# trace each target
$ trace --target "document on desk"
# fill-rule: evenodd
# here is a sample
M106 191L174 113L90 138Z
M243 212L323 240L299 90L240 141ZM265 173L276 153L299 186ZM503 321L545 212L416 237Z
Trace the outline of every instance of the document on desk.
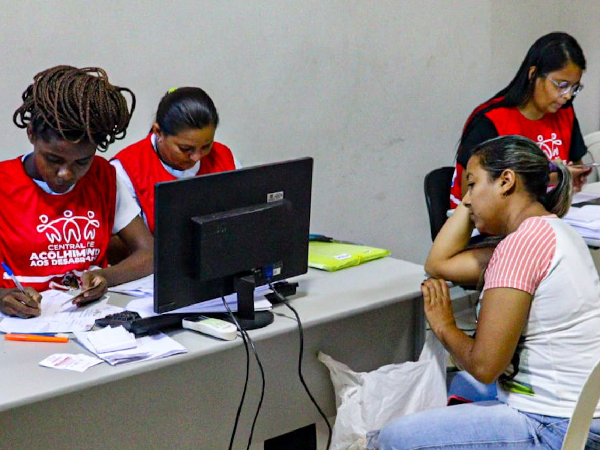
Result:
M123 310L122 308L107 304L108 296L98 301L82 307L78 308L68 302L73 296L63 291L49 290L42 293L41 312L40 316L27 319L7 316L1 313L0 331L6 333L54 333L84 331L92 328L96 319Z
M193 314L212 313L218 313L227 312L221 298L219 298L199 303L193 304L186 307L171 311L168 313L189 313ZM129 302L126 309L130 311L134 311L138 313L143 317L148 317L156 315L153 309L153 297L137 298ZM263 296L271 290L265 285L256 288L254 294L254 305L255 311L262 311L272 309L272 304ZM237 312L237 294L232 294L225 297L227 303L233 312Z
M581 236L585 238L596 239L600 239L600 205L585 205L581 207L571 207L568 212L563 218L567 222L576 229Z
M590 192L585 191L581 191L574 194L573 195L572 200L572 204L576 205L577 204L596 200L600 199L600 193Z
M144 297L153 296L154 286L154 274L147 275L148 276L135 280L108 288L109 291L119 293L125 294L137 297Z
M83 372L89 368L94 366L103 362L101 359L89 356L82 353L78 354L69 354L57 353L50 356L39 362L39 365L45 367L63 370L70 370L79 372Z
M162 358L177 354L187 353L187 349L182 345L168 336L162 333L141 337L136 339L137 347L128 349L102 353L97 353L94 347L89 340L89 333L83 332L76 332L75 336L78 342L86 349L107 362L111 365L116 365Z

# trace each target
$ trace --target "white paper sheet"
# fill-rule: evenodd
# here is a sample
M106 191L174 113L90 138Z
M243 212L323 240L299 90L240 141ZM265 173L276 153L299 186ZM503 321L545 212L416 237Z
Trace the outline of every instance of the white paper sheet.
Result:
M171 311L168 313L189 313L193 314L200 313L219 313L227 311L223 304L222 299L218 298L204 302L193 304L186 307ZM148 317L157 315L153 309L153 297L146 297L132 300L128 304L126 310L138 312L143 317ZM269 286L262 286L255 289L254 296L254 305L255 311L272 310L272 305L264 296L265 293L270 292ZM227 303L233 312L237 312L237 294L232 294L225 297Z
M154 275L152 274L145 277L125 283L115 286L108 288L109 292L114 292L121 293L137 297L144 297L153 296L154 280Z
M585 205L581 207L571 207L563 219L573 227L583 238L594 239L600 239L600 205Z
M87 370L90 367L94 366L103 362L103 360L98 358L83 354L59 354L61 353L51 355L40 362L39 365L45 367L63 370L70 370L80 372Z
M100 354L96 354L88 338L89 333L81 332L76 332L75 335L79 343L85 348L110 364L115 365L148 360L162 358L181 353L187 353L187 349L176 341L168 336L162 333L141 337L136 339L137 347L127 350L122 350Z
M89 331L86 335L88 340L93 348L95 353L99 354L131 349L137 347L136 338L134 334L129 332L122 326L114 327L108 326L102 329L94 331Z
M567 213L564 217L564 219L571 223L589 224L589 227L593 229L600 228L597 224L600 224L600 205L585 205L581 207L571 207Z
M582 192L575 193L573 196L572 200L572 204L575 204L593 200L600 198L600 193L581 191Z
M109 296L105 296L100 300L79 308L69 303L64 303L73 298L71 294L56 290L42 291L41 314L37 317L26 319L11 317L1 314L0 331L6 333L54 333L84 331L92 328L96 319L123 310L123 308L106 304Z

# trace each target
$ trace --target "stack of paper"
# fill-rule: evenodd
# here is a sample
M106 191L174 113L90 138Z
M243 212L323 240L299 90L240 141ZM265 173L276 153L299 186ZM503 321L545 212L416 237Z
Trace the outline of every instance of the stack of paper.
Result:
M89 333L81 332L76 332L75 335L79 343L85 348L110 364L114 365L162 358L181 353L187 353L187 349L173 339L162 333L135 339L137 345L133 348L102 353L98 353L89 339Z
M134 334L127 331L123 326L113 327L108 326L102 329L88 332L86 335L96 354L100 354L105 353L131 349L137 347L136 339Z
M193 304L182 308L171 311L168 313L188 313L192 314L215 313L228 312L224 306L221 298L215 299ZM141 317L148 317L156 315L153 309L153 296L131 300L125 309L139 313ZM255 311L272 310L272 304L263 296L270 291L269 285L265 285L255 288L254 295L254 307ZM237 294L232 294L224 297L232 312L237 312Z
M600 205L585 205L581 207L571 207L568 212L564 217L564 220L574 227L583 238L600 239Z

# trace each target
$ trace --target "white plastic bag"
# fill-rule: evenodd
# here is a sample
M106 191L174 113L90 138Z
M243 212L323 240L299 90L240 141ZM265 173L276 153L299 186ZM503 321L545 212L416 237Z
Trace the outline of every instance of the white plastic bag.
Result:
M425 344L418 361L387 365L371 372L354 372L346 365L321 352L318 356L319 360L328 367L336 396L337 413L330 450L366 450L366 432L381 428L391 420L404 415L432 408L445 406L447 401L446 380L446 351L432 332L428 331Z

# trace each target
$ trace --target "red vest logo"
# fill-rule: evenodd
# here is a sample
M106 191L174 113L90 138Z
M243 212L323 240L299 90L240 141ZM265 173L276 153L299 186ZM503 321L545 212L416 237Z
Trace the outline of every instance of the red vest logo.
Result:
M88 211L87 216L75 216L72 211L67 210L63 212L63 217L51 221L47 215L41 215L40 218L41 225L36 226L36 230L40 233L45 233L50 243L61 242L67 243L74 242L80 242L82 239L87 240L94 240L96 233L96 229L100 228L100 222L96 219L94 211Z
M30 258L30 266L56 266L78 264L96 261L101 251L95 244L96 233L100 228L101 224L94 211L89 210L83 215L76 215L70 210L65 210L61 217L52 220L45 214L39 216L40 224L36 226L36 230L48 239L47 250L38 252L32 252Z
M551 138L544 140L543 135L538 135L537 139L537 143L540 148L545 154L548 159L552 160L559 156L559 150L563 143L561 139L557 139L557 133L551 133Z

